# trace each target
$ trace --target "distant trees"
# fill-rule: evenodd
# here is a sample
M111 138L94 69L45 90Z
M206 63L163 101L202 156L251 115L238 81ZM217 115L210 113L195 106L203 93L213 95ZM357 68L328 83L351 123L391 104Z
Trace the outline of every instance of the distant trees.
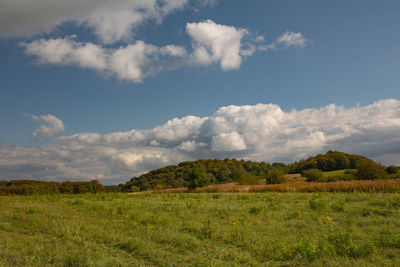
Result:
M58 182L50 182L27 180L12 180L8 181L1 181L0 186L0 195L29 195L38 194L42 195L57 194L73 194L90 193L94 193L105 192L105 188L97 180L93 180L89 182L69 182L69 181L60 183Z

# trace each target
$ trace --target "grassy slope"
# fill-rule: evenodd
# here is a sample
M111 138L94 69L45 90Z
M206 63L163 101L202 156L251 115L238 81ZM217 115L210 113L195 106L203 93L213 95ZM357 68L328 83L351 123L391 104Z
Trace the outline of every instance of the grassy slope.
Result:
M238 194L192 194L128 195L118 194L63 196L0 197L0 266L188 266L233 266L246 264L250 266L292 264L324 266L395 266L400 260L400 198L399 194L337 193L282 193Z

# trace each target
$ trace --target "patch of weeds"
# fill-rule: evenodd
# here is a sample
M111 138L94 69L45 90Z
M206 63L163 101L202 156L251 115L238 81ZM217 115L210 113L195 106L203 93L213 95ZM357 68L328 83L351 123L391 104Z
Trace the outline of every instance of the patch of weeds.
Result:
M237 200L250 200L250 195L248 194L241 194L237 196Z
M193 209L195 206L195 201L193 200L190 200L186 201L186 208L189 209Z
M200 230L200 233L201 237L206 238L212 238L214 231L214 230L211 224L211 220L209 218L205 224L204 224Z
M330 235L328 238L329 243L333 246L337 255L342 256L346 256L356 258L366 257L372 254L376 249L372 242L366 243L359 245L355 244L352 239L349 233L341 232L337 232L337 233Z
M344 212L345 210L345 201L340 200L331 205L331 207L332 211L337 212Z
M84 201L77 199L76 199L72 201L70 200L67 202L68 204L76 206L82 206L84 205Z
M378 241L381 246L389 248L396 248L400 249L400 235L399 233L395 233L391 231L385 231L379 235Z
M379 207L384 208L388 207L388 203L384 201L380 201L375 200L371 201L367 204L374 207Z
M318 257L318 252L317 247L308 241L301 241L296 247L295 249L296 253L302 257L304 259L309 262L311 262Z
M263 214L265 212L265 208L264 207L254 206L249 209L249 213L252 214L256 215Z
M221 198L221 194L213 194L212 197L214 199L220 199Z
M391 210L379 208L367 207L363 207L361 210L361 215L365 217L372 216L372 215L387 216L391 215L393 212Z
M63 257L62 262L62 266L69 267L81 267L90 266L90 265L86 256L79 253L67 253L66 256Z
M41 211L39 209L32 207L28 207L30 208L25 209L25 213L27 214L31 214L38 213Z
M326 201L322 199L321 198L319 195L314 195L310 198L309 203L309 205L311 209L316 210L321 210L325 208L326 206Z
M288 220L301 218L301 214L300 212L296 210L297 211L288 212L286 216L287 221Z

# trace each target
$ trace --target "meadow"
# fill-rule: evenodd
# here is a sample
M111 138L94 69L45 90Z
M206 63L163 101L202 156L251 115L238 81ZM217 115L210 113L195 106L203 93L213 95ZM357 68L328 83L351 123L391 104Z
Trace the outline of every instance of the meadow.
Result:
M202 193L170 194L96 194L29 196L0 196L0 266L397 266L400 261L400 197L397 193L290 193L269 192L265 193Z

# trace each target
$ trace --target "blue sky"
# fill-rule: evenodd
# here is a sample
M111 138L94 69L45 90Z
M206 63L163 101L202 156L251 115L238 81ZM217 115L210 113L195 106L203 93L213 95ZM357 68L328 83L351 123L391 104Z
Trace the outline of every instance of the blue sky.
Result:
M26 0L7 0L0 5L0 120L0 163L9 166L8 157L22 164L0 169L0 178L17 178L72 179L97 178L107 183L126 180L132 176L155 167L203 157L236 157L256 160L289 161L328 149L351 150L374 158L386 164L397 164L398 142L396 131L399 124L400 16L400 3L396 1L298 1L178 0L151 1L135 0L103 1L69 2L42 0L32 3ZM334 108L336 116L330 120L331 129L314 127L313 121L325 119L320 115ZM106 162L107 167L98 167L99 162L91 162L87 168L72 161L78 155ZM112 144L104 140L105 136L118 133L131 136ZM95 145L78 139L86 133L101 135ZM155 130L169 125L175 129L171 138L171 129L155 137ZM216 129L221 116L232 124L228 128ZM253 148L254 140L262 140L265 153ZM142 142L132 140L132 132L141 130ZM300 116L296 119L280 119L275 110L281 110L285 117ZM27 159L28 151L38 153L38 159ZM55 161L50 161L61 153L57 148L68 154ZM273 133L266 131L276 124L281 130ZM293 128L299 128L302 134L290 135ZM281 144L283 152L276 152L274 144ZM250 120L260 112L264 114L255 121ZM190 122L182 122L186 116L194 116ZM255 127L249 134L243 127ZM50 160L38 164L44 156ZM241 120L247 120L248 124L237 124ZM355 140L359 145L347 146ZM111 154L105 157L104 148ZM232 105L230 110L220 108ZM129 47L145 51L124 49ZM376 145L378 139L385 143ZM349 118L343 121L344 113ZM261 109L257 103L265 104Z

